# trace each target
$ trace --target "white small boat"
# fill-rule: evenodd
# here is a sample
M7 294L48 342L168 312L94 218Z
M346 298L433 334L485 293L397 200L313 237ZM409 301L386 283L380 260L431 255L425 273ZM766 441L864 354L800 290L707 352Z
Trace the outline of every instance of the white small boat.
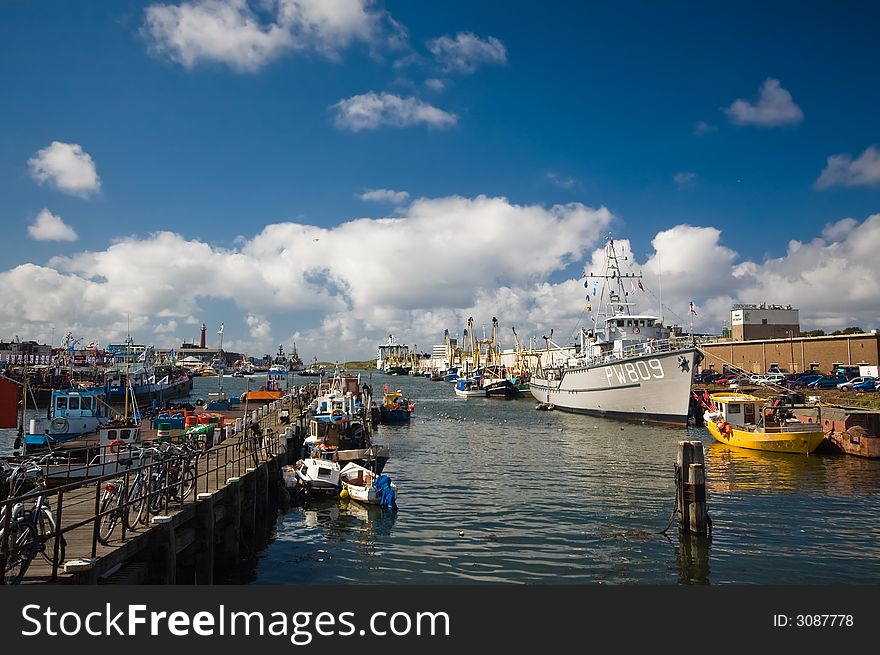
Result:
M461 378L456 381L454 389L456 395L460 397L487 397L486 390L480 386L479 380L472 378Z
M338 493L342 486L340 478L341 470L338 463L328 460L309 458L305 458L283 468L283 477L288 488L303 488L311 494L331 494Z
M388 506L396 507L397 486L389 480L387 484L390 491L390 498L384 498L384 484L377 485L377 479L388 476L378 476L368 469L353 462L351 462L342 469L340 474L343 490L347 491L351 499L366 504L377 505L384 504Z

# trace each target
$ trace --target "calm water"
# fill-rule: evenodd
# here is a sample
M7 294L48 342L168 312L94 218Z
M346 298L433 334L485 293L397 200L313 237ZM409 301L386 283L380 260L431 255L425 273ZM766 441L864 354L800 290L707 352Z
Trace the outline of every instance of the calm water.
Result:
M375 441L389 445L392 457L385 470L399 487L397 513L336 500L294 509L279 518L273 540L259 556L252 578L262 584L376 583L380 584L569 583L855 584L880 582L880 461L829 455L808 456L753 453L716 444L703 428L672 429L533 410L536 402L456 398L450 385L421 378L373 375L374 390L385 384L402 389L417 406L410 426L380 426ZM679 439L702 439L706 448L709 509L714 528L711 540L681 540L675 523L666 535L660 533L668 524L674 500L673 464ZM217 378L196 378L193 400L217 388ZM236 394L244 390L244 380L224 378L224 388ZM10 450L14 432L0 433L0 453ZM315 378L295 378L301 384Z

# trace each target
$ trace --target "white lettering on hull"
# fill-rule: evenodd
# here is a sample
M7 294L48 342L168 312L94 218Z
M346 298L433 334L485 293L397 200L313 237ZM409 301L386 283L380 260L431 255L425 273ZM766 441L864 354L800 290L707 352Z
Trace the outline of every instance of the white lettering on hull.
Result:
M615 379L619 384L636 383L653 379L663 379L665 375L662 364L658 359L651 359L649 360L640 360L636 362L628 362L618 365L604 367L607 380L609 386L615 386Z

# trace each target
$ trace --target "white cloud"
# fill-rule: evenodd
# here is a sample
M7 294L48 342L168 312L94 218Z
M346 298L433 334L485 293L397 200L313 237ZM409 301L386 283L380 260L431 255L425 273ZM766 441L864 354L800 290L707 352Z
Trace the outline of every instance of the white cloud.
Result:
M673 180L677 186L682 187L689 186L693 184L696 180L696 173L692 172L680 172L673 175Z
M718 129L717 126L713 125L701 120L696 123L693 131L696 136L701 136L715 132Z
M576 181L571 177L562 175L554 171L550 171L544 176L555 185L561 188L570 190L576 186Z
M90 155L84 151L80 145L53 141L50 145L38 151L27 161L32 176L38 183L48 183L64 193L85 197L100 190L101 182L97 174L95 165Z
M40 241L76 241L78 236L73 228L63 222L60 216L54 215L47 209L43 209L36 217L34 223L28 226L28 232L31 238Z
M453 37L445 35L432 40L427 43L428 48L441 68L446 72L473 73L481 64L507 64L507 57L506 48L500 40L494 37L483 39L470 32L459 32Z
M165 323L161 323L156 325L153 330L154 334L160 335L173 334L177 329L178 324L176 320L170 320Z
M381 126L406 127L419 124L424 124L431 128L443 128L455 125L457 121L456 115L437 108L423 101L413 97L402 98L394 94L369 92L342 100L330 107L336 110L335 124L338 128L351 130L355 132L366 129L375 129Z
M854 161L849 153L829 156L827 160L827 164L814 184L816 189L824 189L834 186L875 186L880 185L880 151L872 144Z
M513 324L522 340L554 331L554 339L563 343L583 319L586 291L579 273L561 274L571 268L589 271L600 267L599 239L614 221L606 208L593 209L577 203L548 207L514 204L503 197L447 197L416 200L394 217L355 219L327 228L289 222L268 225L227 249L166 232L122 239L103 250L54 258L46 265L24 264L0 273L5 302L0 307L0 333L45 334L49 325L59 325L103 343L125 337L130 315L132 335L159 335L170 341L177 326L200 322L218 302L239 309L244 340L228 322L225 346L252 353L275 352L278 343L290 344L273 326L289 324L291 316L312 316L311 323L300 322L293 339L303 359L369 359L389 332L424 351L441 342L444 328L458 334L472 315L479 330L498 316L504 345L511 346ZM835 329L855 324L869 329L880 324L880 281L873 261L880 244L880 213L861 221L849 217L830 223L813 241L792 241L782 257L747 260L723 242L721 230L710 226L677 225L657 233L647 254L637 255L627 240L615 241L627 267L642 273L645 290L629 293L640 311L658 313L661 285L665 319L689 324L688 302L697 305L696 329L718 331L733 302L789 303L800 309L803 328Z
M250 314L246 318L246 323L248 326L250 336L258 342L267 342L271 337L271 323L263 317Z
M803 112L794 102L790 93L780 85L779 79L767 78L761 86L757 102L753 103L744 99L736 99L725 111L729 119L733 123L741 125L753 125L763 127L772 127L799 124L803 119Z
M444 91L446 87L446 83L444 80L437 78L429 78L424 81L425 86L434 91L439 93Z
M398 204L406 202L409 197L409 193L405 191L396 191L389 189L376 189L365 192L358 197L364 201L387 202Z
M517 297L527 298L526 290L569 264L577 262L613 219L607 209L592 209L577 203L546 208L536 205L516 205L501 197L418 199L395 218L355 219L328 229L294 223L274 223L230 250L165 232L121 239L104 250L54 258L45 266L27 264L0 273L0 287L6 289L0 312L0 330L9 332L60 321L110 341L126 336L127 316L131 315L133 335L138 329L156 333L156 323L185 322L195 315L204 316L213 302L232 302L240 309L251 332L250 351L274 351L271 325L280 321L272 317L294 313L320 315L330 333L303 331L302 350L333 343L340 355L360 348L361 358L372 356L377 336L410 324L425 326L416 341L427 348L443 335L444 323L498 295L498 289L508 288Z
M403 38L403 29L383 10L375 10L373 0L273 0L269 2L254 0L190 0L179 4L153 4L146 9L144 30L157 54L163 55L187 68L192 68L202 62L218 62L239 71L253 72L287 52L297 50L313 50L332 58L338 57L339 50L358 40L375 47L383 43L392 47Z

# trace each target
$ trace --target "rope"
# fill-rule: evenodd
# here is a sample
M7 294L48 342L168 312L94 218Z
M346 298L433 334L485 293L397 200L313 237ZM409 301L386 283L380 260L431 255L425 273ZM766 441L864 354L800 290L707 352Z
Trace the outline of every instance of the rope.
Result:
M665 535L671 526L674 520L675 516L678 512L678 505L677 490L680 474L680 472L678 464L674 464L674 469L676 484L676 497L674 501L674 505L669 521L667 525L659 534L663 534Z

